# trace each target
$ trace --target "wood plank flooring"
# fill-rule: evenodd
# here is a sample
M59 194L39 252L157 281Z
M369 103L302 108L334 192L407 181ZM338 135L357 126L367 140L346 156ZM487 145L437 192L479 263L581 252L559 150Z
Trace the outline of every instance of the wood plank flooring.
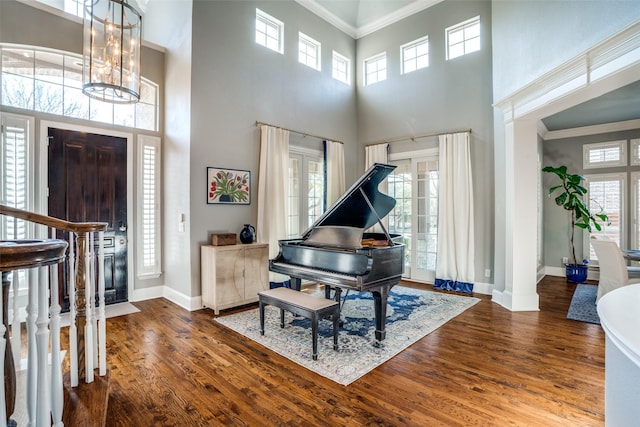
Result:
M511 312L492 302L488 296L477 295L482 301L363 377L346 387L317 375L216 323L211 309L189 312L162 298L134 303L142 312L108 319L108 360L111 371L111 389L107 418L107 426L374 426L492 426L599 426L604 424L604 332L600 326L565 319L575 286L560 278L547 277L539 284L540 312Z

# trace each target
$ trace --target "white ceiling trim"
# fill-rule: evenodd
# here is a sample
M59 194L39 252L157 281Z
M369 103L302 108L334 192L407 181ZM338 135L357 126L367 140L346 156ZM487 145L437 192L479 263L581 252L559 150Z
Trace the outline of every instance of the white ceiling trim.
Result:
M412 3L389 14L384 17L370 23L357 28L347 23L314 0L295 0L296 2L355 39L363 37L374 32L443 1L444 0L417 0Z
M356 38L357 29L336 16L327 9L319 4L313 0L294 0L299 4L311 11L313 13L325 20L340 30L344 32L353 38Z
M549 131L541 135L545 141L574 137L622 131L640 129L640 119L635 119L626 121L586 126L577 128L557 130L555 131Z
M495 107L503 111L505 123L524 117L538 118L557 113L576 104L577 99L569 96L579 92L583 102L638 80L640 66L640 22L637 22L559 67L542 76L505 98L494 103Z
M357 28L355 38L357 39L363 37L394 23L437 4L444 0L416 0L416 1L387 15L382 18Z

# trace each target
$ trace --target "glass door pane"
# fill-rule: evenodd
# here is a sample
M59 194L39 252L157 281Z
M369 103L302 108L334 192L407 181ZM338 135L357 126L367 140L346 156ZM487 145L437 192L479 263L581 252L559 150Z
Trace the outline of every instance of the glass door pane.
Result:
M412 165L414 180L416 186L413 215L415 242L414 257L412 261L413 268L411 278L418 280L432 282L435 277L438 211L438 168L437 158L421 158L412 160Z

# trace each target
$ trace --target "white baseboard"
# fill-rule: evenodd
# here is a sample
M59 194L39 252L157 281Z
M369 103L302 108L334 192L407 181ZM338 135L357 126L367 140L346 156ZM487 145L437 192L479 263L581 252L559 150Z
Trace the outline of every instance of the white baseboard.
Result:
M189 311L194 311L202 308L202 296L191 297L166 286L158 286L134 290L134 294L133 301L140 301L158 298L165 298L174 303Z
M474 293L475 293L487 295L492 295L494 285L489 283L478 282L474 282L473 294Z

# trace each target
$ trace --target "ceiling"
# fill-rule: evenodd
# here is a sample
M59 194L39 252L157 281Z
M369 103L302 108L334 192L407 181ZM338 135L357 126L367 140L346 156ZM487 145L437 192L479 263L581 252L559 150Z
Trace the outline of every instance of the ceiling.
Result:
M295 0L299 3L356 39L364 36L438 3L443 0ZM616 90L543 119L543 123L549 131L554 131L608 123L640 119L640 81L639 81Z

